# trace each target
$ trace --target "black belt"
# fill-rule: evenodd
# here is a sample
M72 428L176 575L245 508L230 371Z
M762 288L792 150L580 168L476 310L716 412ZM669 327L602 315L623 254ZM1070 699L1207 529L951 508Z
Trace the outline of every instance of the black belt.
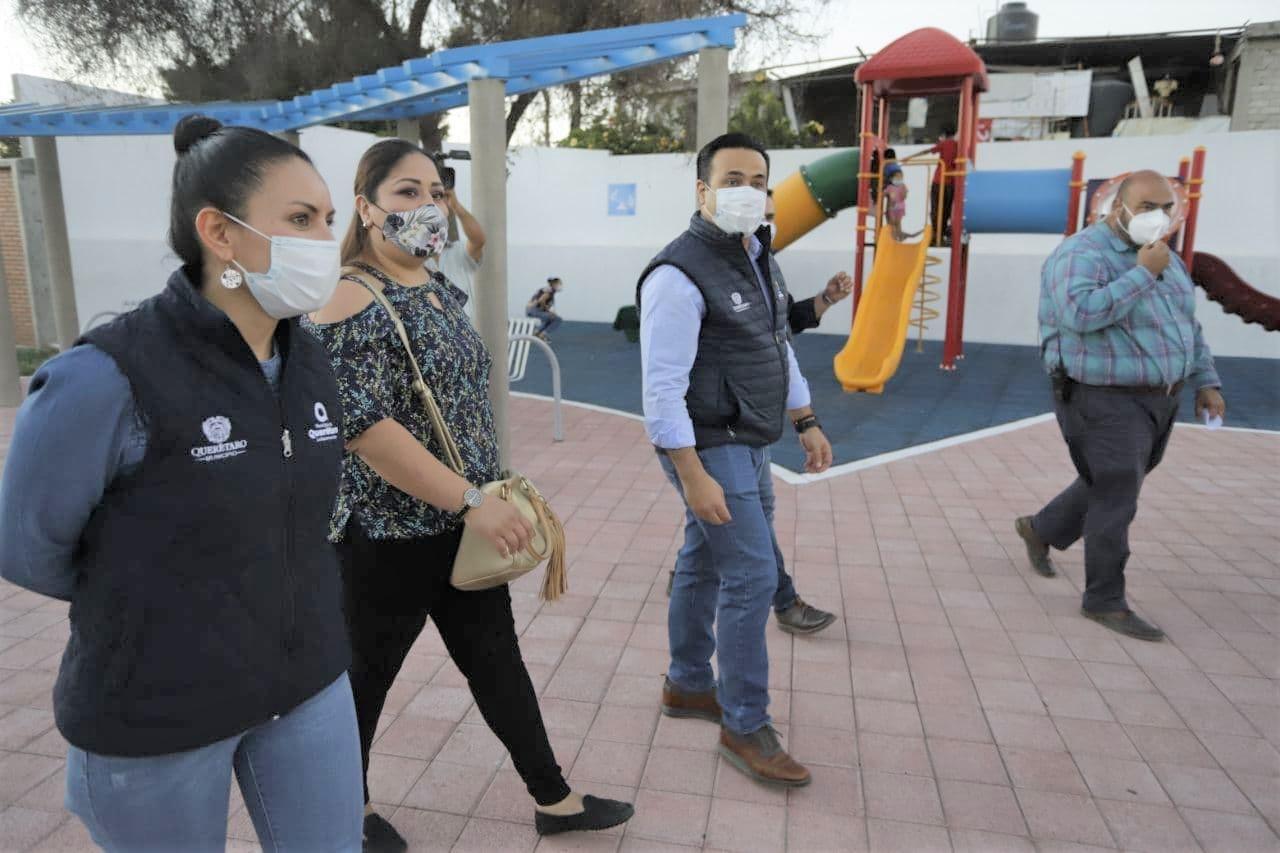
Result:
M1158 396L1174 397L1179 395L1186 382L1181 380L1169 385L1145 386L1133 386L1111 385L1102 386L1094 385L1086 385L1085 387L1114 391L1119 391L1137 394L1160 395Z

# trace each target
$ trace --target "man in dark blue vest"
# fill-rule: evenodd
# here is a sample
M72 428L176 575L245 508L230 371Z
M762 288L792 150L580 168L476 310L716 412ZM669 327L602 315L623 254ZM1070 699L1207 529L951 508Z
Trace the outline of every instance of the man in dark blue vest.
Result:
M768 663L765 628L778 583L778 551L772 523L774 503L768 447L781 437L789 415L806 451L806 470L819 473L831 465L831 449L812 411L807 383L799 372L789 340L786 285L769 249L769 232L764 223L769 161L763 146L743 134L724 134L701 149L697 160L699 207L685 232L661 251L641 274L638 285L646 427L665 472L686 503L685 543L678 557L668 619L671 660L661 706L667 715L708 719L721 724L720 754L760 782L793 786L809 784L810 773L783 750L768 714ZM710 663L717 655L718 685Z
M792 578L787 571L780 551L777 555L778 584L773 601L773 608L778 627L785 632L800 635L808 635L822 631L836 621L836 615L811 605L799 596ZM852 278L843 270L830 278L823 291L812 297L796 302L791 293L787 294L788 324L793 336L818 326L827 310L850 294L853 286ZM772 188L766 192L765 224L769 230L771 247L776 235L776 208ZM670 598L675 576L674 568L669 572L667 594Z

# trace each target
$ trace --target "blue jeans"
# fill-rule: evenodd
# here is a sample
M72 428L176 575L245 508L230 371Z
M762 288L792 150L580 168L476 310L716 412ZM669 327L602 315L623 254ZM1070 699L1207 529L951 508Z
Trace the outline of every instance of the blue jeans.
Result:
M678 688L695 693L717 688L725 728L737 734L749 734L770 723L768 712L768 660L765 629L772 601L779 586L777 545L772 526L773 500L768 449L726 444L697 453L707 473L722 487L732 522L718 526L701 521L686 507L685 542L678 555L669 610L668 624L671 659L668 676ZM666 455L659 455L664 472L683 497L683 489L673 464ZM711 655L716 654L720 678L717 683L711 666Z
M773 527L774 511L776 503L770 467L771 458L766 451L764 471L760 481L761 501L768 521L776 564L777 582L772 604L774 611L780 613L791 607L799 598L794 586L793 580L785 568L785 561L779 547Z
M350 683L345 675L285 715L239 735L186 752L147 757L117 757L92 754L71 746L67 756L65 806L82 820L96 844L108 851L221 851L225 849L230 781L233 769L264 851L361 851L363 828L363 801L361 783L361 755Z
M544 334L553 331L560 326L562 322L562 318L550 311L536 308L529 308L526 312L527 316L541 320L541 325L537 330L537 334Z

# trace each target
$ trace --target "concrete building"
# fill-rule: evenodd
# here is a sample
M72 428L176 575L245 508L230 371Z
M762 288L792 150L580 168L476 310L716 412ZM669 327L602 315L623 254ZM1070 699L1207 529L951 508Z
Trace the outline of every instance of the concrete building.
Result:
M35 346L34 313L32 309L25 259L25 247L20 221L14 173L14 160L0 161L0 254L3 258L3 272L7 287L7 296L14 323L14 336L17 346Z
M969 44L984 61L994 81L1011 74L1027 78L1019 81L1028 92L1046 82L1045 78L1087 74L1088 101L1086 110L1047 108L1026 131L996 132L991 140L1100 136L1182 132L1192 127L1206 131L1280 128L1280 21L1216 30L1057 39L1007 40L973 40ZM799 120L816 120L828 129L827 139L837 145L853 145L858 104L853 75L860 63L851 63L781 79L778 84L789 92ZM894 142L906 143L935 139L940 126L957 112L953 97L930 98L922 123L905 100L893 104L889 118ZM1128 64L1139 56L1152 103L1151 117L1143 117ZM1073 99L1059 96L1059 106ZM994 107L993 98L984 97L984 102Z
M1280 128L1280 21L1249 25L1231 53L1230 65L1234 77L1231 108L1231 130L1259 130Z

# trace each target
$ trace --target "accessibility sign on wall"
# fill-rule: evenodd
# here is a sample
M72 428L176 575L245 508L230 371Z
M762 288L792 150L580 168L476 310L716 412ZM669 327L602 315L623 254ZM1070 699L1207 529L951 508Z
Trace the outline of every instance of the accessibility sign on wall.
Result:
M607 209L608 216L634 216L636 212L636 184L632 183L608 184Z

